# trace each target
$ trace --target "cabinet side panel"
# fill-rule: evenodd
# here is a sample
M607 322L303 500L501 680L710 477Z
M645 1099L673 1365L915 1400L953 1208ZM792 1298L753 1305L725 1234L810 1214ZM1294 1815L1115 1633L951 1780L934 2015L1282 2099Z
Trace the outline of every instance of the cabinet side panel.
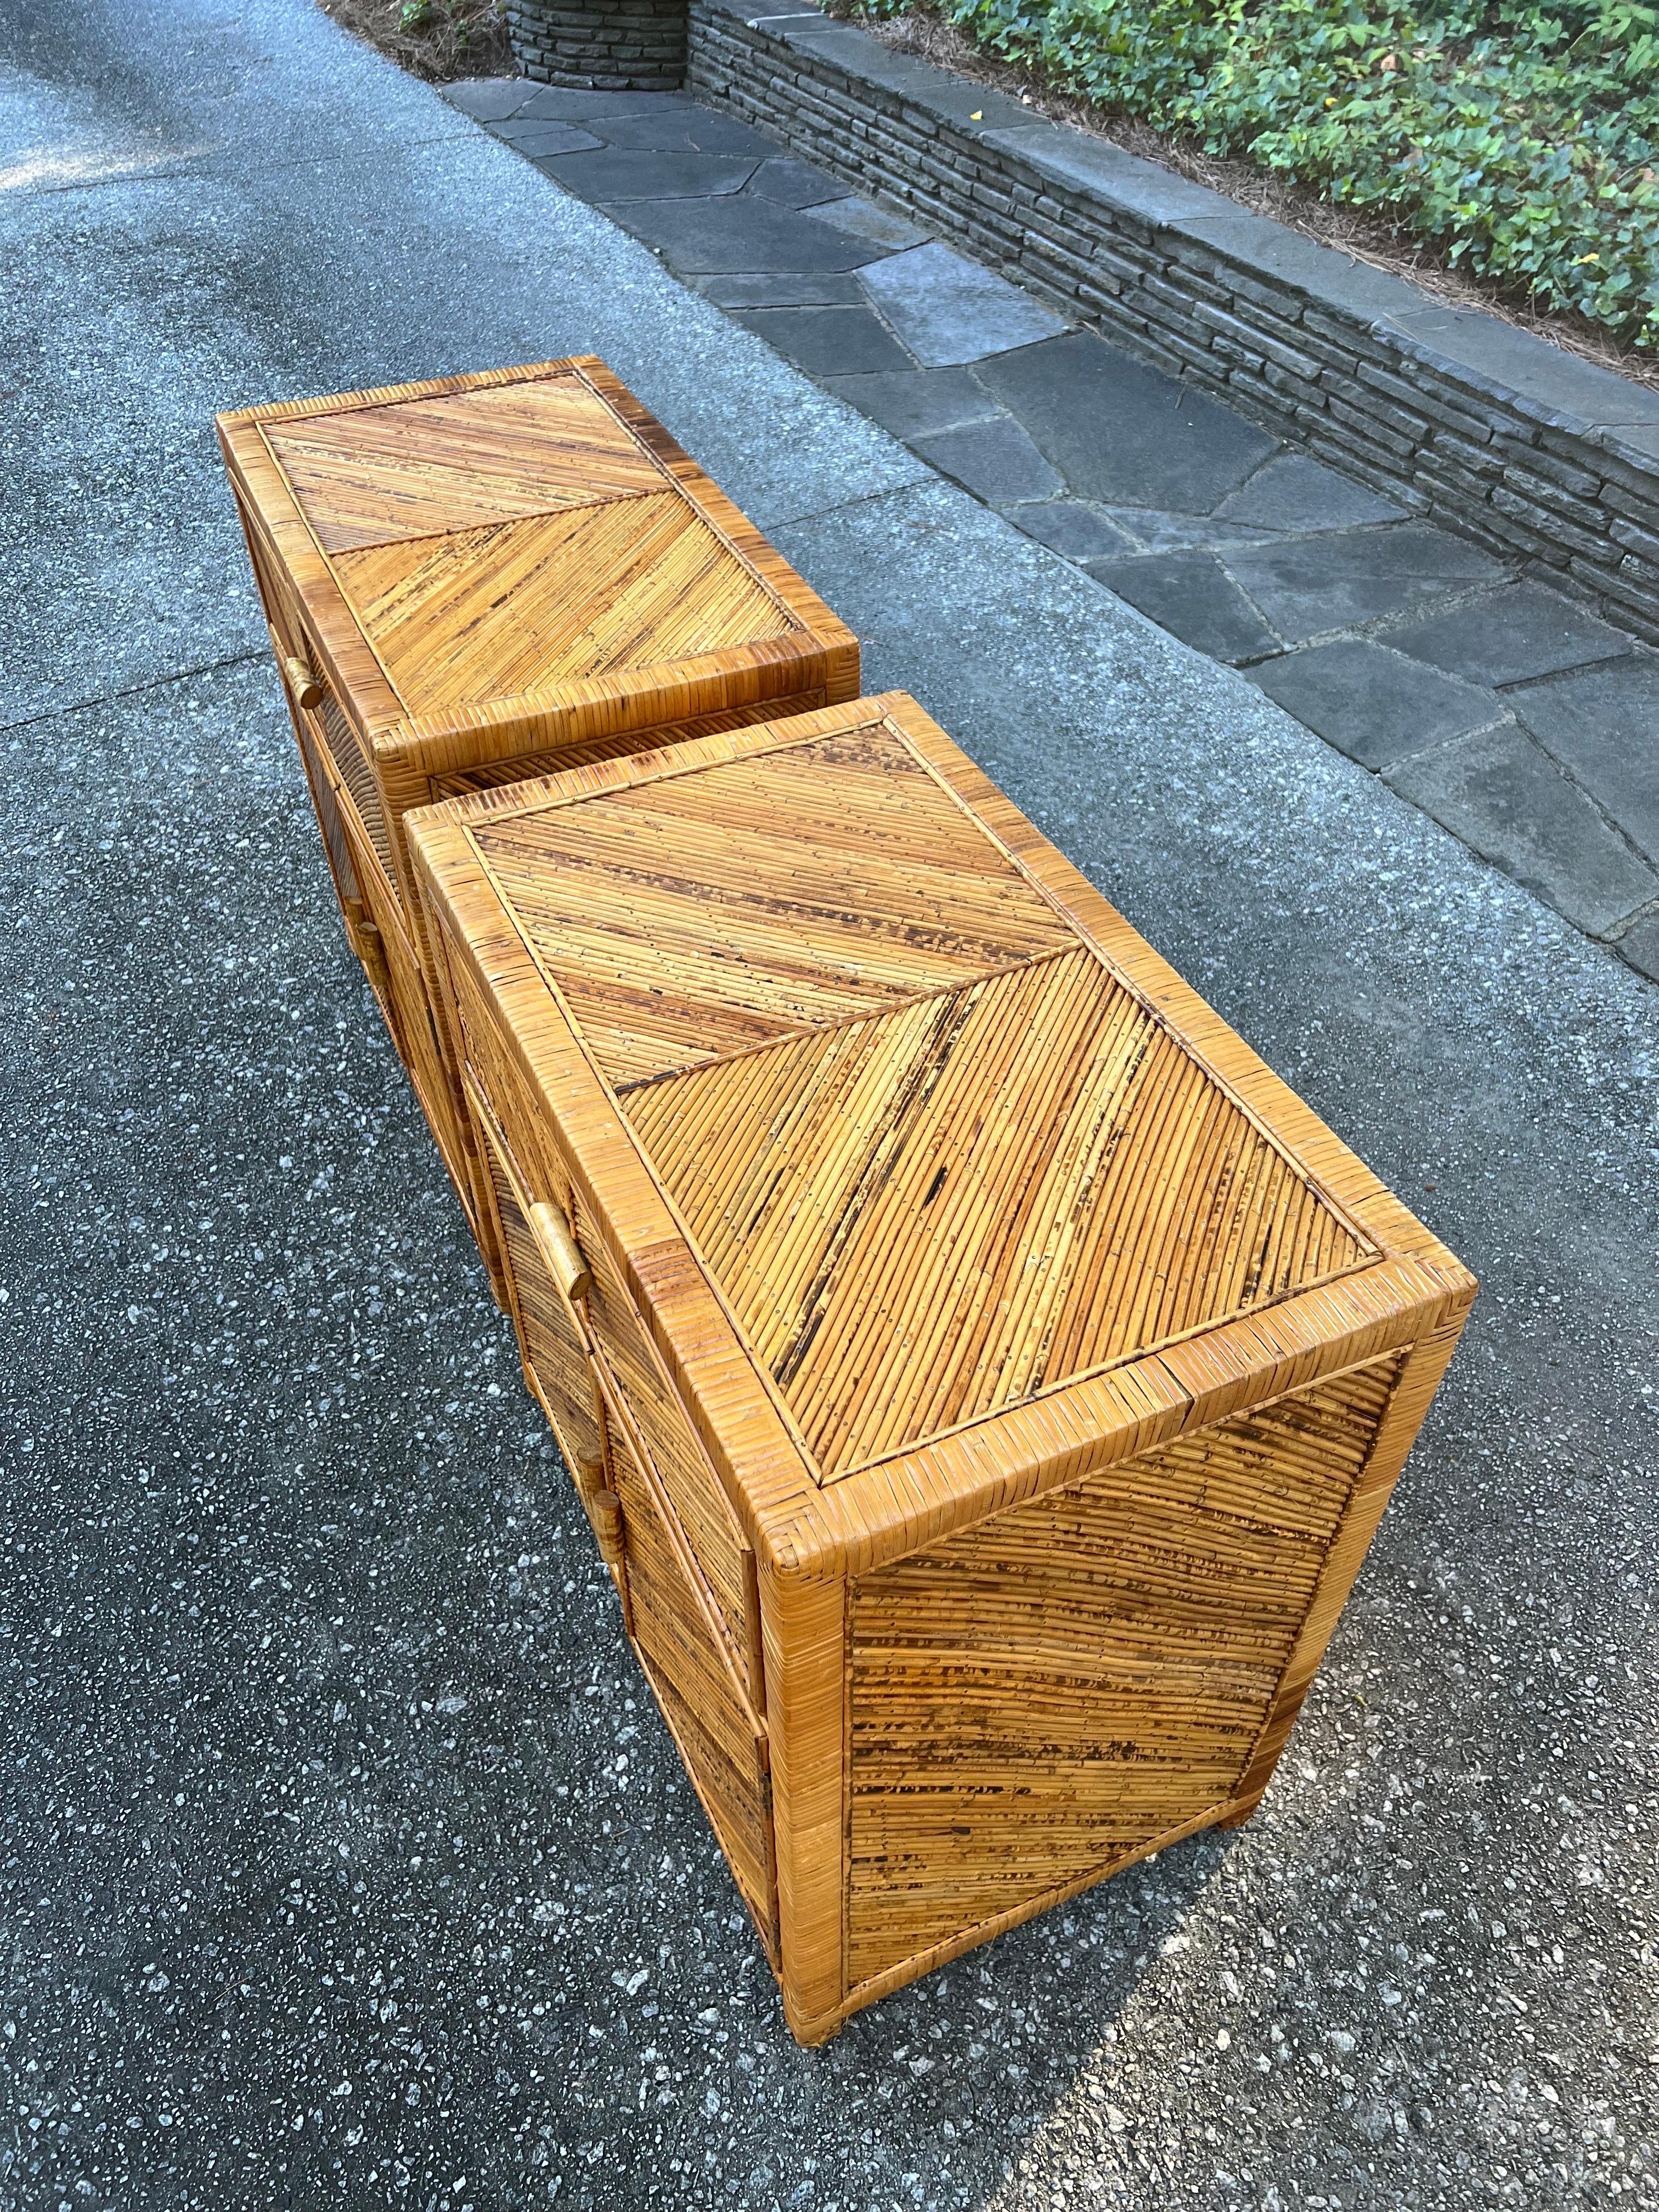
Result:
M1246 1817L1271 1778L1400 1474L1455 1346L1472 1302L1473 1289L1450 1300L1443 1316L1404 1357L1396 1386L1342 1527L1328 1553L1322 1578L1270 1713L1237 1794L1243 1802L1235 1819Z
M853 1988L1046 1893L1104 1874L1157 1837L1225 1809L1253 1753L1387 1407L1401 1364L1395 1354L1178 1440L964 1531L938 1547L855 1580L851 1595L848 1980Z

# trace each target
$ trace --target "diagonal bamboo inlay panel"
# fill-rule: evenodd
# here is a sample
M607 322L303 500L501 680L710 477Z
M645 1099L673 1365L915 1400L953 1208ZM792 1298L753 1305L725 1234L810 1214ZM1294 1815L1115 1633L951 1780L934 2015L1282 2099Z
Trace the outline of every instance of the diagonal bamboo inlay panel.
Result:
M665 489L665 472L594 391L579 378L568 376L307 417L268 428L265 437L320 545L330 553L412 537L459 531L498 520Z
M857 1579L852 1587L848 1981L854 1986L997 1914L1089 1876L1230 1798L1251 1755L1400 1370L1391 1357L1164 1446L952 1536L940 1547Z
M639 498L586 506L336 554L332 564L344 594L406 709L416 715L498 696L544 690L575 678L592 678L703 655L777 636L797 626L754 573L675 490Z
M665 776L634 788L477 824L472 840L544 971L556 980L606 1076L618 1086L817 1025L884 1008L1076 942L1065 923L886 729L876 722L808 744L751 756L694 775Z
M830 1478L1097 1368L1317 1283L1369 1256L1367 1249L1210 1075L1087 949L1077 948L854 1022L817 1030L625 1092L621 1102L746 1334L787 1400L823 1475Z

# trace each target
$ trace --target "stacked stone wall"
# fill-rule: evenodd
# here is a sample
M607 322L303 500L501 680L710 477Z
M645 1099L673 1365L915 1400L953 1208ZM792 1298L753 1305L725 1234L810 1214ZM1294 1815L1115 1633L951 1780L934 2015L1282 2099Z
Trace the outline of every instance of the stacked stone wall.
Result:
M1642 637L1659 643L1659 394L1479 311L1457 309L1088 135L1036 118L1015 100L884 48L864 33L801 8L750 16L723 0L692 0L687 82L857 188L896 205L1122 346L1221 396L1241 412L1401 502L1535 570Z

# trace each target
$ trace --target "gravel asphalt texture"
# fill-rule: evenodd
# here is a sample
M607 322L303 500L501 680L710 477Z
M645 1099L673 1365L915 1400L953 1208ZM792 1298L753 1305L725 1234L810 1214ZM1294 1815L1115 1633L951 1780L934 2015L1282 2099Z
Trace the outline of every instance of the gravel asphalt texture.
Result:
M1655 1612L1659 994L1235 677L1172 641L797 374L612 228L298 0L11 0L0 25L5 808L0 1174L0 1660L4 2212L296 2207L918 2208L1546 2207L1659 2203ZM1263 1810L1245 1830L1185 1844L873 2008L819 2053L793 2047L730 1882L626 1648L597 1558L338 925L211 436L215 408L589 349L601 351L866 639L870 688L903 684L1483 1277L1485 1293Z

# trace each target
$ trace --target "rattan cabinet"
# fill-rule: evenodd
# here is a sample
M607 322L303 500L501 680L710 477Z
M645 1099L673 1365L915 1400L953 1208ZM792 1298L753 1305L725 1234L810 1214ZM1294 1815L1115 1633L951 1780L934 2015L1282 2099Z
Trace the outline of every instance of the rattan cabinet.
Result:
M225 414L218 429L347 927L501 1294L505 1285L453 1058L425 981L427 951L410 881L404 813L454 793L857 696L858 642L600 361L585 358Z
M781 1978L789 2024L807 2042L921 1972L1197 1828L1245 1818L1264 1789L1474 1296L1473 1279L905 696L893 694L434 807L407 823L487 1156L526 1374L556 1425L620 1591L627 1626Z

